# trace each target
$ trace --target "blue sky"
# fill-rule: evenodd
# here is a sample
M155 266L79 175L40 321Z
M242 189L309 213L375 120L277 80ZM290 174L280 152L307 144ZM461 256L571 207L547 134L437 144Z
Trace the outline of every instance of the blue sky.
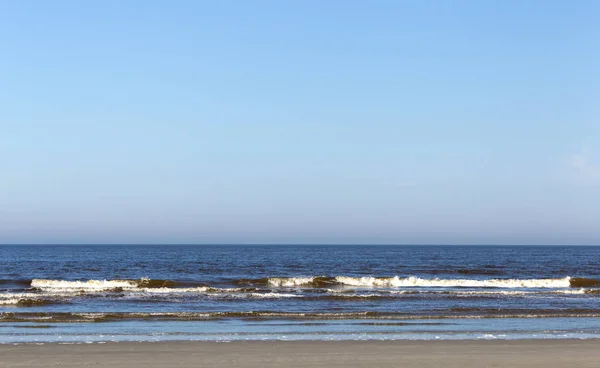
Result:
M22 1L0 2L0 243L273 243L600 244L600 3L595 1L173 1Z

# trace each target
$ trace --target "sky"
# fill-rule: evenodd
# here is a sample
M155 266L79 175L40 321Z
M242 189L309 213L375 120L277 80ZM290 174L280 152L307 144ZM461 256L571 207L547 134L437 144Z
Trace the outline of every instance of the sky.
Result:
M22 0L0 2L0 243L53 243L470 244L600 244L600 1L475 0L274 1L132 1Z

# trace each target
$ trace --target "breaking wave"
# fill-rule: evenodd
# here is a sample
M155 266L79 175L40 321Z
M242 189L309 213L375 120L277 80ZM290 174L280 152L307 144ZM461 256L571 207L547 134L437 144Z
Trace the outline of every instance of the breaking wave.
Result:
M33 279L30 283L31 288L23 293L0 293L0 306L41 306L46 304L69 303L74 299L87 296L92 297L96 296L105 298L150 301L170 301L193 300L199 298L226 300L254 299L303 298L307 300L382 300L394 298L467 298L520 297L555 294L569 296L600 294L600 280L589 278L573 277L536 279L496 279L452 278L386 277L315 276L317 277L281 277L231 280L227 283L238 287L220 287L208 286L199 282L184 282L143 278L139 280L81 280L77 281L44 279Z
M293 287L297 286L322 287L332 286L333 285L338 284L335 277L323 276L315 276L311 277L275 277L269 278L247 279L248 278L233 280L233 284L238 285L267 285L279 287Z
M489 279L485 280L471 279L441 279L437 278L431 279L427 279L416 277L401 278L397 276L388 278L366 277L350 277L340 276L335 278L337 282L344 285L370 287L436 287L440 288L447 287L464 287L477 288L482 287L489 288L493 287L498 288L565 288L571 286L570 277L555 279Z
M40 306L52 304L57 304L57 302L53 300L42 299L28 298L6 298L4 299L0 299L0 305L11 306L22 306L27 307Z
M31 287L39 289L73 289L96 290L106 290L120 288L125 289L138 288L138 281L130 280L99 280L77 281L56 280L40 279L33 279L31 282Z
M124 289L143 288L172 288L190 286L197 286L195 287L207 286L206 284L197 282L182 281L160 280L146 278L142 278L138 280L96 280L76 281L41 279L33 279L30 284L32 288L45 289L73 289L96 290L106 290L120 288Z
M314 287L326 287L334 285L342 285L359 287L382 288L411 287L425 287L448 288L457 287L480 288L537 288L600 287L600 280L584 278L570 278L572 277L537 279L458 279L422 278L413 276L407 277L361 277L339 276L335 277L319 276L316 277L300 277L249 279L241 279L234 282L239 285L243 284L250 285L269 285L279 287L295 287L299 286Z
M600 280L588 278L573 277L534 279L467 279L459 278L451 279L411 277L386 277L315 276L311 277L279 277L252 279L240 279L231 281L234 285L243 286L264 286L289 288L294 287L327 288L334 286L350 286L368 288L429 287L440 288L567 288L589 288L600 287ZM71 289L84 290L107 290L116 289L129 290L134 289L157 293L166 292L200 292L224 290L228 292L233 292L249 288L227 288L223 289L212 287L202 283L180 282L165 280L154 280L146 278L138 280L98 280L76 281L40 279L31 280L31 287L44 290L60 289L65 290ZM191 284L195 287L184 287Z

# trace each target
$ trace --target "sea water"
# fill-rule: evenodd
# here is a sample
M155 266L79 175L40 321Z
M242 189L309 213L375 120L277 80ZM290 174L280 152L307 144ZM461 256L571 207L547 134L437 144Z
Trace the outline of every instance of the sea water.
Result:
M309 246L107 245L5 245L0 247L0 343L11 343L197 340L206 341L264 340L387 340L565 338L600 338L600 247L434 246Z

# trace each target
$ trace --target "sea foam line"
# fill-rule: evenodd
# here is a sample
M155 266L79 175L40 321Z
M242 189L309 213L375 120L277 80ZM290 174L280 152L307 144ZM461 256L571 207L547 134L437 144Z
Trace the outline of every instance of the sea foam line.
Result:
M268 283L273 286L285 287L304 286L312 286L321 283L325 280L329 284L334 284L351 286L375 288L380 287L385 288L408 287L435 287L439 288L458 287L464 287L477 288L482 287L489 288L493 287L498 288L567 288L572 286L572 277L539 279L447 279L433 278L429 279L412 276L403 278L398 276L392 277L360 277L338 276L333 278L329 278L322 276L317 277L279 278L269 278Z

